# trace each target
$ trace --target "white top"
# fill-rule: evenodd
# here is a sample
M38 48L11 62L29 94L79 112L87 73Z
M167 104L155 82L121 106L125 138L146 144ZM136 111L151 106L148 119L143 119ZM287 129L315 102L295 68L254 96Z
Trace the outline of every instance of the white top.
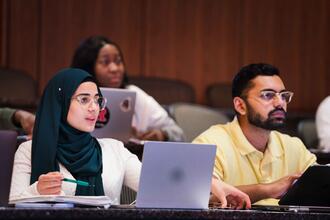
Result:
M122 142L112 139L98 139L102 150L103 166L103 170L102 177L105 195L110 197L115 205L120 203L120 195L123 183L124 184L137 192L141 168L141 163L135 155L131 153L123 146ZM36 187L37 185L37 180L34 184L30 185L31 165L31 150L32 142L28 141L20 145L15 155L11 187L10 196L10 200L36 195L39 195ZM61 195L75 195L76 184L63 181ZM66 179L67 178L74 179L70 172L60 163L60 171Z
M136 92L136 97L135 110L132 121L132 126L136 128L140 132L145 132L151 129L159 129L165 132L168 136L169 141L183 141L184 139L183 131L168 114L160 104L156 100L141 89L134 85L127 85L126 89Z
M316 115L316 124L317 132L319 140L319 147L326 151L330 151L330 96L328 96L321 102L317 110Z

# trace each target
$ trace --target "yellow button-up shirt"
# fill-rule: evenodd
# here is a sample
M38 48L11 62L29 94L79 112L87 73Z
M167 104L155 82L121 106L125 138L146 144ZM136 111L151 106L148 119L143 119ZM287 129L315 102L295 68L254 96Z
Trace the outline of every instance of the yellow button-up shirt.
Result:
M236 117L233 121L224 125L220 124L211 127L196 138L193 143L200 143L217 144L217 150L214 171L214 175L225 182L235 186L242 185L269 183L273 182L285 176L305 171L308 167L316 162L316 158L314 154L310 153L299 138L289 136L276 131L271 132L268 144L264 153L257 150L246 138L241 129ZM278 199L266 199L258 202L258 204L265 205L278 205Z

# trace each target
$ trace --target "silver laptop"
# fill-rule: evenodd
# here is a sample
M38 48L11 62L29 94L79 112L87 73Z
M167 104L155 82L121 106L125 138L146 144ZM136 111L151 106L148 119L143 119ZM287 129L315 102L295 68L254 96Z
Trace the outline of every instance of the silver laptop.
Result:
M104 88L102 86L101 90L102 94L107 100L106 108L100 112L98 119L96 123L95 129L92 134L94 137L101 138L112 138L127 142L131 136L131 129L132 119L134 112L136 96L135 92L124 89Z
M208 209L211 185L211 181L213 170L216 151L216 146L214 145L173 142L157 142L145 141L142 163L142 167L138 192L137 194L136 207L141 208L166 208L201 209Z
M6 206L8 205L10 189L12 174L14 156L16 149L17 137L17 133L14 131L1 130L0 133L0 159L1 163L0 176L0 206Z

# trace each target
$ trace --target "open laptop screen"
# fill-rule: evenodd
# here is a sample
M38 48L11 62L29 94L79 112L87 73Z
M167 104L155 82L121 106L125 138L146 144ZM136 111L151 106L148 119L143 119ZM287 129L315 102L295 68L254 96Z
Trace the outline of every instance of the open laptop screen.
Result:
M141 208L178 208L201 209L208 209L208 205L210 193L211 181L215 157L216 149L216 145L198 144L171 142L155 142L145 141L142 163L142 167L139 188L137 195L136 207Z
M134 91L130 91L126 89L104 88L102 86L101 90L102 94L107 100L106 108L102 111L100 113L93 132L92 135L98 138L112 138L120 140L127 143L131 135L131 130L132 118L134 113L136 94Z

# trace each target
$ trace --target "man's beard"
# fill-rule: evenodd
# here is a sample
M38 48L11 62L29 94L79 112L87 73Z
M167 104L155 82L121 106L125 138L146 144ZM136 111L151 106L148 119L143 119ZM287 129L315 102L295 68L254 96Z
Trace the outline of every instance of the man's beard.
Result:
M284 127L286 120L287 114L282 107L278 108L277 108L269 112L266 120L262 120L262 118L260 114L255 111L254 110L248 103L249 102L246 102L248 113L247 115L249 123L254 125L254 126L262 128L268 130L276 130L280 128ZM282 112L284 114L284 118L281 118L281 119L274 117L276 118L271 117L272 115L273 114L278 112Z

